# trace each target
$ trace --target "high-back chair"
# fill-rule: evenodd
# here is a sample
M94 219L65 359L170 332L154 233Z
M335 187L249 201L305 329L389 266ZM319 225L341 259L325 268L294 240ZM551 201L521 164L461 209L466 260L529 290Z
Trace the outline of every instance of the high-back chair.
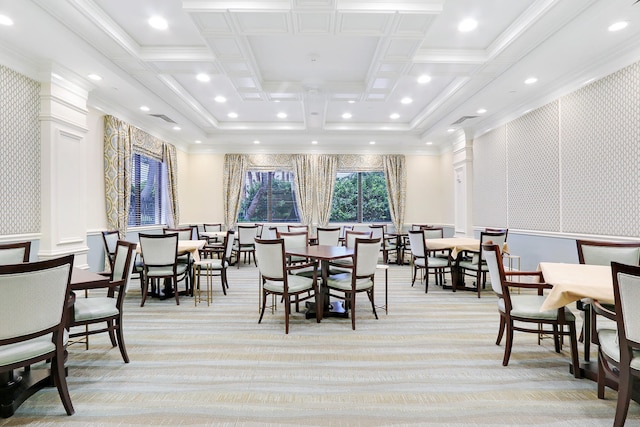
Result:
M5 265L0 266L0 343L0 372L13 380L13 371L20 368L30 369L32 364L42 361L51 361L51 376L67 414L71 416L74 412L66 381L65 364L66 331L71 278L74 256L70 255L44 261ZM23 400L14 402L14 410Z
M546 298L543 294L543 290L551 288L548 284L539 282L542 277L541 272L505 271L501 254L501 246L496 244L486 244L482 247L490 277L491 286L498 298L498 309L500 317L499 330L496 345L500 344L505 330L506 336L505 350L502 365L507 366L509 361L512 347L514 331L518 331L538 334L543 333L553 335L555 350L559 354L561 342L560 335L569 336L570 340L573 373L576 378L580 378L580 370L578 358L575 317L568 307L546 311L539 310ZM511 295L510 288L525 288L538 290L536 295L524 294ZM506 278L513 277L531 277L535 281L513 281ZM551 326L551 329L545 330L543 325ZM533 324L528 328L526 324ZM564 329L568 326L568 331Z
M113 347L118 346L122 357L125 363L130 363L123 337L123 304L127 286L132 274L136 248L137 244L124 241L117 241L114 261L107 289L106 296L92 296L90 291L88 297L84 298L77 297L74 305L73 318L70 323L70 327L83 326L85 331L70 333L70 337L85 337L86 350L90 349L88 336L100 333L108 332ZM99 329L88 329L89 325L106 322L106 327ZM104 290L105 286L100 288Z
M200 291L200 278L202 274L209 274L212 276L220 276L223 293L226 295L226 289L229 288L227 276L227 269L231 262L232 252L234 243L235 231L231 230L228 230L224 239L223 244L224 251L220 258L208 259L204 259L194 263L195 276L197 275L198 280L197 287L194 291ZM209 292L211 289L207 288L207 301L210 301L210 296Z
M437 285L439 278L443 275L439 274L448 268L451 274L451 267L450 256L431 256L426 246L425 239L425 234L426 230L409 230L408 233L412 255L413 272L412 285L414 285L418 270L425 270L425 293L428 293L429 277L429 270L432 270L435 276ZM444 254L450 254L451 249L447 249Z
M308 234L309 229L308 225L288 225L287 227L287 231L290 232L307 232Z
M488 227L483 231L493 233L504 233L505 235L505 242L507 241L508 233L508 228L494 228Z
M340 227L318 227L316 231L317 240L317 244L319 245L338 246L340 237L341 230Z
M502 251L502 249L506 240L506 232L480 232L480 246L478 251L464 251L464 252L458 262L458 268L461 274L466 275L474 276L476 280L475 285L477 289L477 296L480 298L482 288L486 287L486 276L488 269L483 251L483 245L490 241L498 246Z
M620 242L598 241L584 240L578 239L576 242L579 264L601 265L610 266L612 261L624 264L636 266L640 264L640 242ZM598 343L597 322L591 313L591 299L585 298L576 302L576 307L584 313L584 319L582 332L580 338L584 342L585 360L589 361L590 347L591 340L587 337L591 336L596 344Z
M369 229L366 231L358 231L346 230L344 243L346 247L351 248L355 248L356 239L362 238L363 239L371 239L371 230ZM330 262L330 270L332 274L336 274L342 272L350 272L353 264L353 258L340 258Z
M16 264L25 262L29 262L30 256L31 241L26 241L23 242L0 244L0 265Z
M276 231L276 239L283 239L285 244L285 251L295 248L307 247L309 244L308 234L307 231L285 232ZM304 262L308 262L308 259L304 257L287 255L287 261L288 265Z
M179 277L187 281L189 275L188 268L188 264L178 262L177 250L178 244L178 233L160 234L144 234L140 233L139 237L142 255L144 260L144 272L143 276L144 280L141 307L143 307L148 295L149 285L151 284L155 291L159 286L157 282L161 279L170 279L172 288L165 290L173 292L176 300L176 304L179 305L179 296L178 285ZM187 282L187 292L189 286Z
M285 239L273 239L267 240L255 239L255 255L260 273L260 278L262 285L262 298L261 311L258 323L262 322L268 294L281 296L284 301L285 313L285 333L288 334L289 328L290 307L293 302L291 298L295 298L296 303L300 294L311 292L310 297L315 298L316 306L316 319L319 324L322 317L322 304L318 288L315 270L312 278L289 273L295 269L313 267L313 263L287 266L285 251Z
M119 230L107 230L101 232L103 242L104 250L109 262L109 268L113 268L113 262L115 255L116 245L119 239Z
M393 246L385 240L385 227L382 225L370 225L369 229L371 232L371 238L376 239L381 239L381 247L380 249L383 255L383 261L386 265L388 262L388 258L389 252L395 251L395 246Z
M353 264L348 268L349 272L342 273L331 275L327 278L327 287L331 296L345 300L345 308L351 310L352 329L355 330L356 304L356 293L366 292L372 308L373 313L376 319L378 318L375 308L374 297L374 279L378 262L378 258L381 245L381 239L360 238L355 240L354 251ZM334 293L339 291L341 294Z
M255 240L258 235L259 228L258 225L252 225L248 226L242 225L237 225L237 238L234 245L233 252L235 254L237 263L237 268L239 268L240 262L240 255L244 253L245 263L247 262L247 255L249 263L251 262L251 256L254 255L254 264L256 264L255 255Z
M614 307L612 312L595 300L594 308L597 313L616 321L617 327L613 329L599 329L598 334L599 347L598 354L598 385L597 390L598 398L604 399L605 384L607 386L607 375L618 380L618 392L615 416L613 426L618 427L623 426L627 416L634 380L640 378L640 317L637 313L640 296L640 267L636 265L630 265L613 262L611 264L613 280L614 300Z

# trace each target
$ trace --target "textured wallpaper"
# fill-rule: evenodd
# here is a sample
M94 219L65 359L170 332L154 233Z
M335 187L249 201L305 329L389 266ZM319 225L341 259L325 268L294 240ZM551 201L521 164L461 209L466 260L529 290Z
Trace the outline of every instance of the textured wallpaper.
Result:
M636 63L576 91L506 124L505 140L501 138L502 127L474 140L474 226L482 227L496 225L505 217L508 228L528 230L613 236L640 237L640 218L638 202L640 191L640 63ZM506 207L499 198L502 193L506 194ZM500 179L506 163L506 179Z
M41 201L40 196L40 125L39 121L40 101L40 84L5 67L0 66L0 145L2 149L0 153L0 200L2 200L2 208L0 212L0 235L10 235L40 232Z

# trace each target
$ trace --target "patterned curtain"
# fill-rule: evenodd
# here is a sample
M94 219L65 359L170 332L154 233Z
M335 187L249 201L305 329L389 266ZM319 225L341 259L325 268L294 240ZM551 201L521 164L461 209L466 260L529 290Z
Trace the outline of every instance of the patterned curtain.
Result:
M390 212L392 221L398 232L401 231L404 222L406 195L406 180L405 155L385 155L383 158L383 168L386 180Z
M223 204L225 224L228 230L234 229L237 219L239 213L244 179L248 166L248 159L246 155L240 154L226 154L225 157L223 173Z
M169 203L168 204L170 211L168 217L168 226L172 228L179 224L179 211L178 196L177 173L177 163L176 148L172 144L164 143L163 146L163 163L166 168L168 181L167 190Z
M328 223L330 218L333 194L335 185L336 174L338 165L338 156L334 155L319 155L317 159L317 163L315 180L316 186L315 190L316 194L316 204L318 211L318 221L320 226L325 227Z
M104 163L106 210L108 228L112 230L118 230L121 237L126 236L130 203L131 183L132 149L131 126L124 122L112 116L106 115L104 119L105 124L104 141Z
M292 156L292 164L294 172L294 186L296 197L296 201L300 216L300 220L302 224L310 226L313 219L313 204L315 183L314 176L315 164L313 155L300 154Z

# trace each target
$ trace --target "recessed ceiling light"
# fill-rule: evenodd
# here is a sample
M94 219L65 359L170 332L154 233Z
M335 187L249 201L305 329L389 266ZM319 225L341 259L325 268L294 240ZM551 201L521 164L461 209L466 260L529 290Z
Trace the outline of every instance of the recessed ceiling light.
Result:
M148 21L149 25L155 29L164 30L168 28L168 25L167 20L159 16L152 16Z
M280 103L280 100L274 100L275 103Z
M450 133L451 133L455 131L455 129L454 128L450 128L446 131Z
M479 109L477 111L478 114L483 114L487 112L487 110L483 108Z
M413 102L412 98L406 97L401 100L402 105L403 104L409 104Z
M397 113L394 113L389 116L391 119L395 119L394 120L399 118L401 116Z
M201 82L209 82L210 80L210 76L204 73L201 73L197 75L196 78L198 80Z
M594 80L595 82L595 78L591 78L589 79L584 82L583 81L583 85L587 85L593 82Z
M98 81L102 80L102 77L96 74L91 74L87 76L90 79L96 81Z
M425 145L431 145L434 143L430 141L429 141L425 143L427 144Z
M375 145L376 143L376 141L370 141L369 144L371 145Z
M431 77L428 75L422 75L417 79L418 83L423 84L427 83L431 81Z
M144 105L140 107L140 111L141 110L145 112L146 112L150 111L150 108Z
M178 131L182 129L178 126L174 126L173 129L174 130Z
M477 27L478 23L476 20L469 18L465 19L459 23L458 28L459 32L468 32L473 30Z
M319 143L318 142L317 140L314 140L310 142L315 145Z
M529 77L531 78L527 78L524 82L525 84L530 85L535 83L539 80L535 77Z
M253 143L256 144L260 144L260 141L258 140L254 140Z
M348 119L352 118L352 114L347 112L347 113L342 114L342 118L344 119Z
M226 115L230 118L237 118L238 116L238 114L234 112L231 112Z
M349 104L353 104L357 101L353 100L349 100L348 102Z
M196 145L197 144L199 144L203 141L199 140L195 140Z
M5 15L0 15L0 24L2 25L9 26L13 25L13 20L9 17Z
M214 99L215 101L219 103L223 103L226 102L226 98L223 96L216 96Z
M609 26L608 29L611 32L613 32L621 30L627 27L629 23L626 21L620 21L622 22L617 22Z
M282 119L287 118L287 114L283 112L281 112L277 114L277 117Z

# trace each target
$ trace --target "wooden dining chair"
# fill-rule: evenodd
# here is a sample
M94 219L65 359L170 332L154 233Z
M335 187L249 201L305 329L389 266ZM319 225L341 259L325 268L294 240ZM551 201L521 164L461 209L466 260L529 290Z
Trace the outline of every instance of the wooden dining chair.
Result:
M268 295L281 296L284 301L285 313L285 334L289 333L289 320L291 308L291 304L309 298L314 298L316 305L316 321L320 323L322 316L322 304L318 287L316 270L313 263L308 263L292 265L287 265L284 239L255 239L255 256L260 274L262 303L258 324L262 321L264 314ZM300 275L291 274L295 269L306 268L312 267L314 272L311 278ZM299 297L304 293L308 293L306 297Z
M425 293L428 293L429 275L430 269L434 274L436 284L441 280L442 272L448 268L451 275L452 274L450 256L441 257L433 255L427 250L425 239L425 234L426 230L409 230L408 235L411 245L413 271L412 286L414 285L418 270L424 270L425 278ZM450 248L443 252L450 254Z
M481 294L481 289L485 288L486 284L486 277L488 272L488 268L483 251L483 245L490 241L498 246L502 251L506 237L506 233L502 231L500 232L481 232L479 249L471 251L467 250L459 254L457 265L458 270L463 276L467 275L475 277L475 284L477 292L477 297L480 298ZM456 288L456 283L454 283L454 291Z
M128 283L133 271L136 248L137 244L119 240L116 245L114 261L108 284L102 288L91 288L85 298L77 297L74 305L73 316L69 323L69 327L83 327L83 331L70 333L69 338L84 337L85 349L89 350L89 335L108 332L113 347L118 347L125 363L129 363L129 358L126 350L123 333L123 305ZM106 327L98 329L89 329L90 325L94 325L100 323L105 323ZM97 296L91 295L96 292L102 292ZM106 290L106 296L102 291Z
M258 225L245 226L243 225L237 225L237 237L233 249L237 264L237 268L239 268L241 255L244 254L244 261L247 262L247 257L250 264L252 255L254 258L254 264L258 265L255 259L255 240L258 235L259 229Z
M141 307L144 305L148 295L149 286L153 287L155 291L159 292L159 279L169 279L172 287L177 305L179 305L179 298L178 283L179 279L185 279L187 291L189 291L188 279L189 275L188 265L184 263L179 263L177 259L178 233L158 234L146 234L140 233L139 238L144 264Z
M43 361L51 362L51 381L57 388L59 396L68 415L72 415L74 411L67 385L65 368L66 352L66 331L69 300L71 293L70 285L74 255L42 261L5 265L0 265L0 343L0 373L7 376L10 381L14 381L14 371L20 368L30 370L33 364ZM2 402L2 414L9 407L12 411L24 401L18 400L11 402Z
M338 246L340 238L341 228L339 227L318 227L316 231L317 239L317 244L319 245Z
M616 322L616 327L612 329L605 328L598 330L598 361L597 394L599 399L604 399L608 376L617 380L617 388L618 394L613 427L622 427L625 423L633 388L634 380L640 379L640 318L637 314L637 303L640 299L640 266L611 262L614 296L614 305L613 310L597 301L593 302L594 311Z
M554 346L557 353L561 351L561 336L569 336L570 340L572 366L575 378L581 378L578 356L575 317L568 307L545 311L541 311L541 307L546 298L542 291L552 288L549 284L541 282L542 272L505 271L501 254L501 246L497 244L484 244L482 247L490 277L491 286L498 298L497 304L500 317L500 323L496 345L499 345L505 332L506 336L505 350L502 364L507 367L511 354L514 331L539 334L541 333L548 334L554 338ZM511 288L522 288L538 290L536 295L524 294L511 295ZM513 277L529 277L534 281L514 281L509 279ZM545 330L543 325L547 325L550 329ZM526 324L535 324L530 327Z
M15 264L26 262L29 262L30 256L31 243L32 242L28 241L21 242L0 244L0 265Z

